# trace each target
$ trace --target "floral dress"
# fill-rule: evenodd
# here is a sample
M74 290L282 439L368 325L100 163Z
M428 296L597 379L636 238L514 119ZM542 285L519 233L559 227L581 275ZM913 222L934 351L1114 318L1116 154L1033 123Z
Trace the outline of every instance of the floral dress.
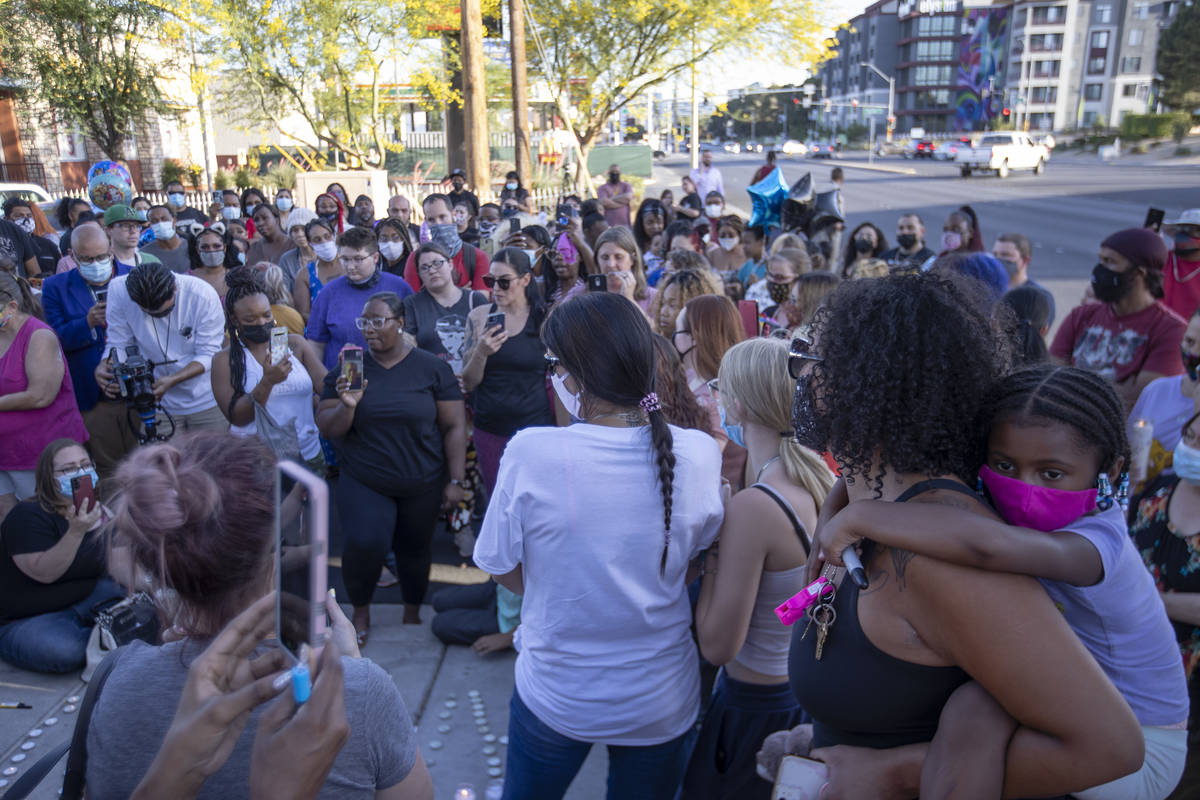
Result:
M1151 573L1160 592L1200 592L1200 532L1185 536L1175 530L1168 518L1168 506L1180 479L1175 474L1158 476L1145 487L1130 511L1130 533L1138 550ZM1189 679L1200 658L1200 627L1189 624L1172 621L1181 648L1185 669Z

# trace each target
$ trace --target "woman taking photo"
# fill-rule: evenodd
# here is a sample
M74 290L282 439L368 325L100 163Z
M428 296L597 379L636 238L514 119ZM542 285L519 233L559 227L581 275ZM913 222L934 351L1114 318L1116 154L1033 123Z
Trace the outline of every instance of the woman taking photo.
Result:
M8 272L0 271L0 443L0 521L19 500L33 497L36 491L34 469L42 450L52 441L65 437L81 443L89 438L78 408L66 361L54 330L34 315L40 312L27 283Z
M523 595L521 637L509 722L507 767L503 798L562 798L594 743L609 746L608 796L631 800L673 798L686 763L691 730L699 710L699 681L685 583L688 563L715 538L721 519L719 453L708 435L669 426L655 392L656 356L649 324L633 305L609 293L586 293L563 304L547 320L543 333L557 395L583 424L525 430L510 440L475 551L475 562L508 589Z
M262 261L278 263L283 254L294 247L294 243L282 227L280 211L273 205L261 202L255 209L251 218L255 225L257 236L251 243L246 256L246 263L252 264Z
M1005 794L1015 797L1056 796L1103 784L1141 768L1144 748L1138 721L1039 584L1026 576L964 567L904 551L872 546L862 552L870 589L861 591L853 579L842 579L829 603L828 623L805 638L802 624L793 626L788 676L799 703L815 719L812 756L830 765L828 792L834 797L853 791L862 797L917 796L925 756L947 700L966 682L973 680L1015 721L1015 734L1006 728L1000 750ZM1006 338L962 278L925 273L842 283L818 314L813 345L794 341L788 367L797 377L794 422L797 442L818 452L831 451L845 480L842 498L949 504L995 518L973 490L985 447L977 422L993 386L1009 366ZM963 745L983 749L989 743L973 740Z
M95 607L124 596L125 591L106 575L106 543L100 531L103 520L101 506L94 498L76 507L71 488L72 478L90 478L94 487L99 480L93 463L83 446L71 439L55 439L40 453L35 471L35 496L17 505L0 526L0 658L18 668L47 673L66 673L81 669L85 663L87 642L95 622Z
M452 259L444 248L435 242L427 242L418 247L416 260L418 275L422 285L421 291L404 299L404 331L414 337L417 347L449 363L456 376L462 373L468 335L468 319L474 308L488 305L487 296L481 292L465 290L454 284L452 272Z
M384 291L370 297L357 321L368 345L363 357L363 387L354 391L338 369L326 374L317 422L322 434L333 442L341 472L334 494L346 536L343 554L343 578L353 609L353 621L360 646L366 643L370 631L370 602L388 552L395 554L404 603L404 624L420 624L420 609L428 588L434 530L439 513L464 499L466 444L465 409L458 383L448 365L433 355L408 344L403 335L404 305L399 295Z
M608 276L608 292L621 295L637 305L644 312L648 312L656 290L647 285L646 278L638 248L632 233L628 228L617 226L604 231L596 240L595 257L599 271Z
M258 435L271 446L278 440L272 431L258 432L259 408L265 409L269 418L266 423L295 433L298 452L276 452L278 457L302 461L315 474L324 475L325 467L313 412L314 387L322 386L326 370L302 336L288 335L288 356L277 364L270 361L271 332L276 323L261 275L253 268L241 267L229 272L226 278L229 288L226 298L227 333L230 345L212 358L211 379L214 396L219 407L231 424L231 433L240 436Z
M305 226L305 238L313 253L313 259L296 275L292 292L296 307L307 322L312 309L312 304L326 284L346 273L339 259L334 226L323 219L314 219Z
M755 754L769 733L800 724L803 712L789 688L787 672L791 632L779 622L773 610L803 587L804 568L820 508L835 479L820 455L797 444L790 429L794 383L787 374L788 345L780 339L756 338L733 346L720 362L719 398L727 426L739 428L748 450L748 469L754 480L750 490L739 492L727 502L718 547L711 547L703 563L701 589L695 615L700 652L709 663L722 666L684 782L682 796L689 798L769 798L772 790L755 772Z
M484 482L490 494L496 483L501 455L511 437L523 428L554 424L546 386L545 349L539 334L546 315L539 290L534 281L528 256L521 249L506 247L497 253L484 280L494 297L491 304L474 308L469 317L472 346L464 366L462 377L465 390L473 393L474 441ZM495 314L503 315L503 324L488 324Z
M522 185L519 173L510 170L506 175L506 182L500 193L500 201L502 208L506 200L516 204L519 212L534 213L529 191Z
M383 271L402 277L404 272L407 260L413 248L409 235L408 227L405 222L395 218L390 218L381 221L376 225L375 230L381 257Z
M171 597L173 603L159 612L182 639L155 647L137 640L126 647L97 700L88 733L86 785L89 800L130 797L167 736L187 682L189 667L229 622L275 588L275 460L269 449L254 437L202 434L136 449L117 471L118 495L113 507L115 544L128 546L136 564L151 576L154 597ZM322 796L372 799L423 800L432 797L432 785L413 732L413 723L395 684L384 670L359 655L350 625L331 597L325 604L332 621L330 635L342 657L345 715L356 722L324 781ZM252 744L257 734L269 734L273 715L260 708L248 713L241 736L230 736L222 749L229 759L205 779L200 797L248 797ZM256 658L256 669L277 667L284 662L271 647Z

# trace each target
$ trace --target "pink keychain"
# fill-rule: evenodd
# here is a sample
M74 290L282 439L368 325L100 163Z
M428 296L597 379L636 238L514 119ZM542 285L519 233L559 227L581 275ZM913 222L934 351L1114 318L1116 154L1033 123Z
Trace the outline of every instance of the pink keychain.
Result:
M817 603L821 596L832 592L834 587L825 576L821 576L776 608L775 612L782 624L790 626L803 617L808 608Z

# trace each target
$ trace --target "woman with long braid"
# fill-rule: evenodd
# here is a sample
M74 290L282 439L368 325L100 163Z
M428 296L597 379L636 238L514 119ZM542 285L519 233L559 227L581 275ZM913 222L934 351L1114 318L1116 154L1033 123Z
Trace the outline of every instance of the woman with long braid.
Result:
M324 474L325 466L313 413L314 386L321 386L327 371L307 341L301 336L288 334L288 356L277 363L271 363L270 345L271 331L276 325L262 274L252 267L235 268L227 273L226 315L229 346L213 357L211 375L213 393L222 412L231 423L231 434L247 436L259 434L271 445L273 441L256 428L262 408L277 426L294 428L299 443L299 455L313 473ZM280 456L295 457L295 453L276 452Z
M565 302L550 315L542 329L554 390L567 411L582 422L565 428L533 427L520 431L508 442L474 554L475 563L523 598L515 688L510 707L508 763L503 798L561 798L595 743L609 746L608 796L631 800L673 797L687 762L691 730L699 712L699 677L685 582L689 563L714 540L721 522L720 452L709 434L669 426L656 391L656 353L653 334L642 311L615 293L585 293Z

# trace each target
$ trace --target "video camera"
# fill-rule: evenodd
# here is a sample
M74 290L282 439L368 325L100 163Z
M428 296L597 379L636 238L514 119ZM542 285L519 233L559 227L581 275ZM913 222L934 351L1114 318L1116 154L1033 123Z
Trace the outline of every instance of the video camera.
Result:
M131 428L138 436L140 444L155 441L168 441L176 431L173 418L158 402L153 389L155 364L144 358L136 344L126 345L126 354L124 360L118 359L115 347L110 353L110 359L121 394L126 399L127 409L134 409L141 421L141 432L133 419L129 420ZM160 410L170 425L169 433L159 434L157 423Z

